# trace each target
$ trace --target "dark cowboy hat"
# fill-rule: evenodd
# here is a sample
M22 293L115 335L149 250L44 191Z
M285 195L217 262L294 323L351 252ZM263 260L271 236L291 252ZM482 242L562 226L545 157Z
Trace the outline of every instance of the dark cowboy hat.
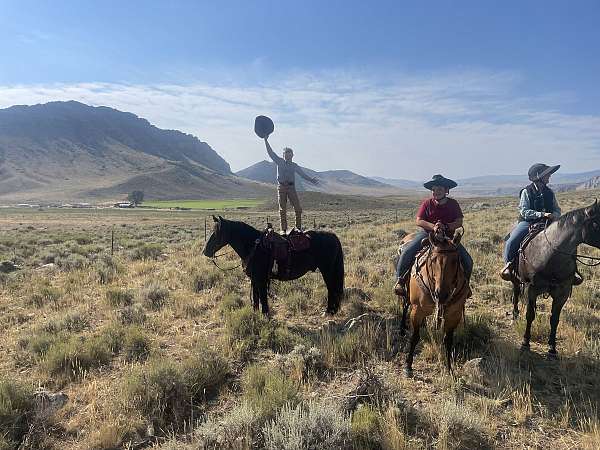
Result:
M268 137L274 130L274 125L272 120L268 117L260 115L256 117L255 121L254 130L257 135L261 138Z
M529 168L528 174L529 180L533 182L538 180L549 174L553 174L555 172L560 168L560 165L550 166L540 163L536 163Z
M432 179L422 185L427 189L430 190L435 186L441 186L450 189L457 187L457 183L454 181L446 178L439 174L437 174L432 177Z

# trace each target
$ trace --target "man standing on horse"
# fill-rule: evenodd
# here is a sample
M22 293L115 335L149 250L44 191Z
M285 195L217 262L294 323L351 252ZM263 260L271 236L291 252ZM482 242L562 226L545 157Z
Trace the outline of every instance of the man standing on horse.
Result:
M456 187L457 183L440 175L434 175L430 181L426 182L423 186L432 192L432 196L422 202L416 217L416 225L422 229L416 233L412 241L403 248L397 266L397 282L394 288L396 295L406 296L405 276L413 265L417 252L422 248L422 241L431 233L452 237L456 229L462 227L463 219L463 214L459 204L455 199L448 197L449 190ZM473 262L471 257L461 243L458 249L461 261L467 280L469 280L472 272Z
M277 188L281 230L284 235L287 230L287 200L289 199L293 206L295 213L295 226L298 230L302 230L302 222L301 217L302 211L301 207L295 186L295 175L296 173L308 181L314 184L318 184L318 179L307 175L296 163L292 162L293 155L293 151L290 147L283 148L283 158L277 155L272 149L268 141L268 135L264 139L268 154L277 167Z
M561 215L561 211L554 193L548 186L551 175L559 169L561 165L550 166L540 163L536 163L529 168L528 177L532 183L520 191L519 221L510 234L505 244L503 256L506 264L501 273L501 278L507 281L511 281L514 261L518 254L521 243L528 233L530 225L543 221L550 221L557 220ZM576 271L574 285L582 284L583 279Z

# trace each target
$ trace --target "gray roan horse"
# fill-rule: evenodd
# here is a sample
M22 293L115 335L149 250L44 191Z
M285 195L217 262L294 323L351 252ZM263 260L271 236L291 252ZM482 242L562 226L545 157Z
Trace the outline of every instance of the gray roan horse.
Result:
M518 271L521 280L513 279L513 319L519 315L518 300L521 290L521 285L525 286L528 299L526 317L527 322L522 345L522 350L528 350L530 346L531 325L535 317L537 296L548 293L552 298L548 355L552 357L556 357L556 334L562 308L570 296L572 288L577 262L588 265L598 265L584 262L599 259L577 254L577 247L583 243L600 249L600 207L596 199L593 205L566 213L556 221L548 225L546 229L535 236L520 255Z

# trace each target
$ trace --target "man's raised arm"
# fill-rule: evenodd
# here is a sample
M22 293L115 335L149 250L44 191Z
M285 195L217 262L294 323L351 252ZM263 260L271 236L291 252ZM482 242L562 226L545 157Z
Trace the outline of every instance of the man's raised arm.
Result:
M264 139L267 151L268 154L273 161L277 164L283 163L283 159L276 154L272 149L268 141L267 137L264 138Z

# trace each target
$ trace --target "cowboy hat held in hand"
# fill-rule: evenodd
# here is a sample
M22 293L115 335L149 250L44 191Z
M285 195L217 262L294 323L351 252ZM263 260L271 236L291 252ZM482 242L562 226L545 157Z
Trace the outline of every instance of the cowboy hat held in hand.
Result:
M261 138L266 138L273 133L274 129L274 123L269 117L260 115L255 118L254 130L257 135Z

